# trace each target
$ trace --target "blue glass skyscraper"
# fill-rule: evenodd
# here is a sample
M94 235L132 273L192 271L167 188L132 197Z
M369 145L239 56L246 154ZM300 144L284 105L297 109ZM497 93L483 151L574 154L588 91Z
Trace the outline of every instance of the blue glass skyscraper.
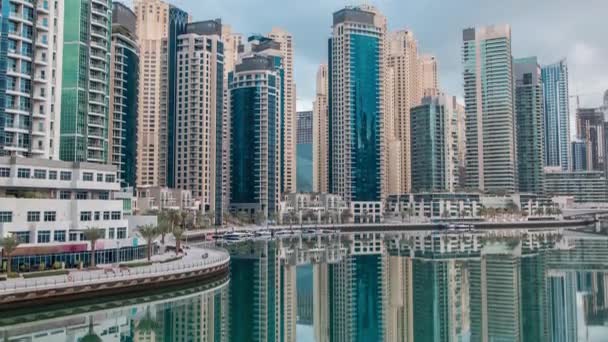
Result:
M569 113L568 72L567 61L564 59L556 63L544 66L541 70L544 98L545 141L545 166L561 167L565 171L569 171L570 128Z
M382 16L374 9L368 6L345 8L333 14L333 32L329 42L329 116L329 182L330 192L342 195L346 201L359 202L380 201L382 196L382 140L382 127L383 43L385 32Z

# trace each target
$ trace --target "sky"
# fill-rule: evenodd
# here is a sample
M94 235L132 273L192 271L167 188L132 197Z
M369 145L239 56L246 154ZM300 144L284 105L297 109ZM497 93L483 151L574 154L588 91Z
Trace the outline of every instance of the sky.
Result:
M439 60L439 80L441 89L448 94L463 97L461 60L462 28L493 24L510 24L512 29L512 51L514 57L538 56L540 64L550 64L567 57L570 74L570 95L580 95L581 106L597 106L601 104L604 90L608 89L608 0L378 0L366 2L379 8L388 18L389 30L404 29L412 30L419 43L419 51L434 54ZM297 110L311 110L315 92L315 76L318 65L327 61L327 39L331 32L332 13L348 5L358 5L366 1L322 0L167 0L172 4L190 13L194 21L221 18L223 23L231 25L234 31L247 35L254 33L267 33L274 27L282 27L293 34L295 47L295 62L294 69L297 91ZM127 5L132 5L132 0L126 0ZM575 106L576 101L573 97L571 106Z

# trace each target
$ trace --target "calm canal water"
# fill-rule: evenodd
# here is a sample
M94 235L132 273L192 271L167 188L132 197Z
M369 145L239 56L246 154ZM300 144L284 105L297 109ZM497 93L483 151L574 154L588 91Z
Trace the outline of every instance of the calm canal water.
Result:
M216 283L191 288L173 289L143 296L52 308L41 308L36 312L21 312L9 317L0 317L0 340L5 341L318 341L473 341L503 342L520 341L608 341L608 237L548 229L544 231L527 232L500 230L489 233L475 232L412 232L333 234L288 237L279 239L240 242L224 246L232 254L231 277Z

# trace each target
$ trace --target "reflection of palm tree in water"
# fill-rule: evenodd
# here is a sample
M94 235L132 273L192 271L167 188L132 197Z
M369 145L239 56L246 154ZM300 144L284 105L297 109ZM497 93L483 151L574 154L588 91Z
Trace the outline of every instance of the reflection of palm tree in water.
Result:
M146 309L146 313L145 315L139 322L136 329L139 333L147 335L154 333L156 334L160 327L159 323L153 318L150 312L150 308L149 305Z
M92 316L90 316L89 319L89 327L87 335L86 335L80 340L83 342L99 342L103 340L94 332L94 320Z

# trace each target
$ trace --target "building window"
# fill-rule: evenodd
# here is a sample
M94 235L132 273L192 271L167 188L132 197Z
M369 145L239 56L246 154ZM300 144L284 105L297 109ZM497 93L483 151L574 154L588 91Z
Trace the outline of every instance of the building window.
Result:
M105 177L105 181L108 183L114 183L115 181L115 175L111 174L107 174Z
M74 232L70 232L69 235L69 241L78 241L78 233Z
M18 232L14 233L15 238L21 243L30 243L30 232Z
M110 239L114 239L115 237L115 228L109 228L109 234L108 238Z
M89 172L84 172L83 175L83 181L93 181L93 173Z
M34 171L34 178L37 179L46 179L46 170L36 169Z
M40 220L40 212L34 211L28 211L27 214L27 222L39 222Z
M12 222L12 212L8 211L0 211L0 223L8 223Z
M57 230L59 231L54 231L54 241L59 242L65 242L66 240L66 232L63 230Z
M4 168L0 168L0 177L6 178L10 177L10 168L6 168L2 167Z
M120 220L121 218L121 212L119 211L112 211L111 215L111 219L114 220Z
M97 175L97 182L103 182L103 174L99 173Z
M77 200L87 200L88 198L88 193L86 192L77 192L76 197Z
M109 200L109 192L107 192L103 191L105 192L100 192L99 195L99 199L102 200Z
M50 231L39 231L38 233L37 242L40 243L49 243L50 241Z
M61 171L60 176L60 180L65 181L70 181L72 176L72 172L68 171Z
M45 211L44 214L44 222L55 222L56 220L56 212L54 211Z
M99 221L100 219L100 213L101 212L98 211L94 212L94 219L95 221Z
M80 221L91 221L92 217L92 215L90 211L85 211L80 213Z
M57 178L57 171L49 171L49 179L52 180L56 180Z
M105 211L104 213L103 211L103 220L110 220L110 213L109 211Z
M60 191L60 199L65 200L69 200L71 197L71 192L69 191L64 190Z
M30 178L30 169L26 169L20 168L18 170L18 178Z
M126 231L128 230L125 228L117 228L117 239L126 239L127 235Z

